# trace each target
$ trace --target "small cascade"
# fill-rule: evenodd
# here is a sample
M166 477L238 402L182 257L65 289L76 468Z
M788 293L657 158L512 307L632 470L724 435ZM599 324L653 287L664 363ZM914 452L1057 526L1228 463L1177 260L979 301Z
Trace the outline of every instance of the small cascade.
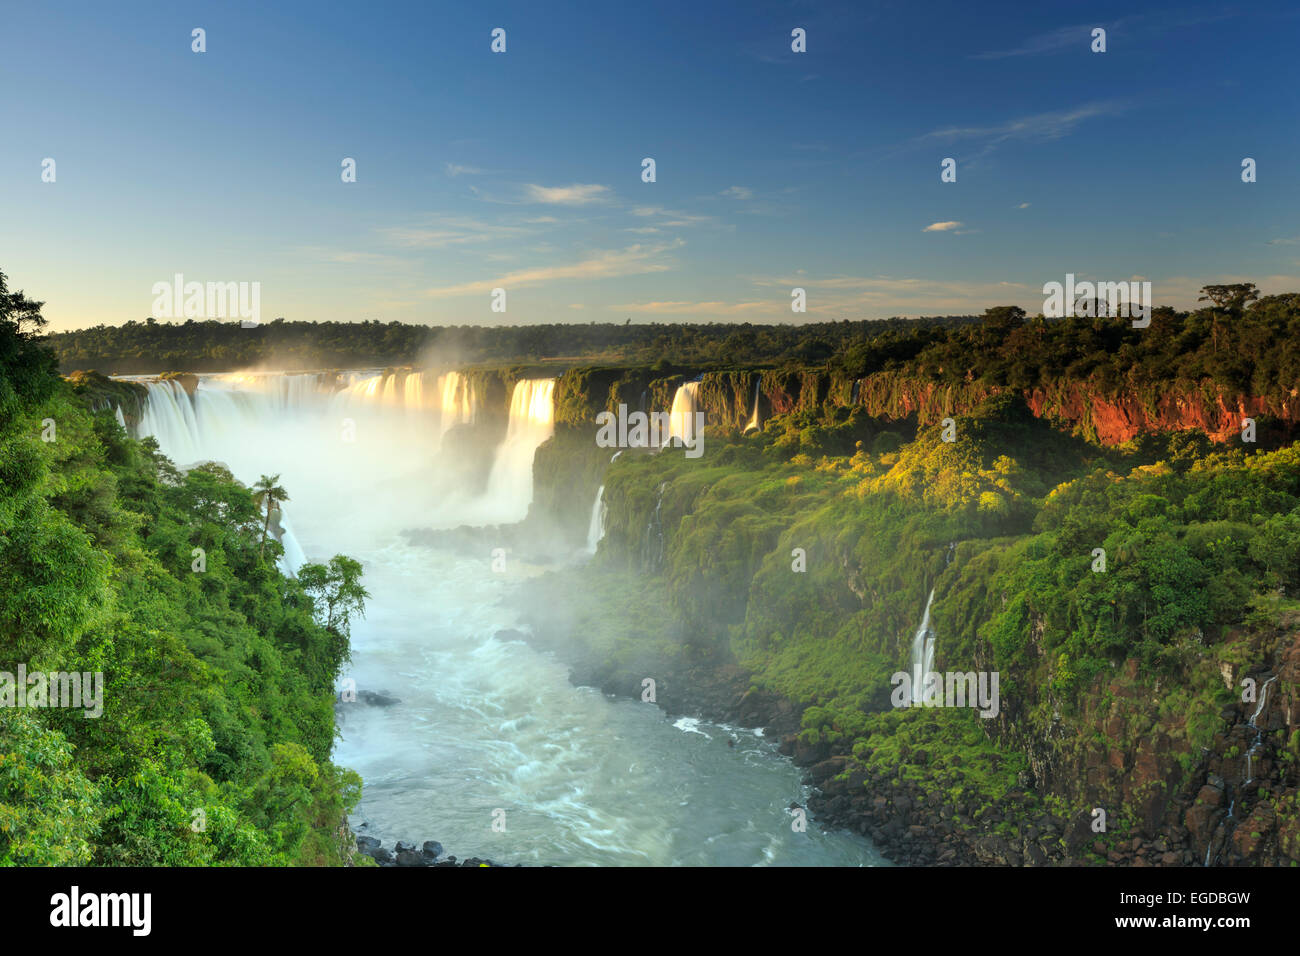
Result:
M702 382L698 380L682 384L676 391L670 415L670 439L676 439L688 447L693 447L696 440L696 414L699 410L699 392Z
M1253 781L1252 767L1253 763L1253 757L1262 744L1263 731L1257 727L1257 720L1266 705L1269 685L1278 679L1276 674L1265 682L1261 689L1261 695L1259 704L1248 722L1248 726L1256 732L1254 740L1246 755L1247 764L1246 769L1247 778L1243 786L1247 785Z
M756 378L755 382L754 395L751 415L744 429L742 434L747 435L753 432L760 432L762 429L759 407L761 379Z
M1242 790L1253 782L1253 758L1262 745L1264 730L1258 727L1257 722L1267 703L1269 686L1277 679L1278 675L1274 675L1261 686L1259 703L1247 723L1247 727L1255 732L1254 740L1245 755L1246 761L1244 779L1241 785ZM1215 839L1223 831L1225 833L1219 844L1220 850L1226 845L1231 834L1231 828L1236 826L1234 814L1236 799L1232 798L1226 817L1215 828L1211 834L1207 844L1207 851L1204 866L1209 867L1217 857L1214 855Z
M917 705L923 703L925 678L933 669L935 650L935 635L930 623L930 613L935 591L932 587L926 604L922 621L914 636L912 644L912 704Z
M119 425L124 429L126 428L126 424L123 412L120 405L115 405L114 408L115 417Z
M600 485L592 511L589 526L587 540L587 549L589 553L596 554L599 542L604 538L607 509L603 499L604 486Z
M662 522L661 513L664 492L667 486L667 482L661 482L656 490L656 501L655 508L647 527L645 546L645 560L650 567L656 569L662 567L664 562L666 545Z
M283 547L283 553L278 561L278 568L286 575L296 577L297 573L306 562L306 557L295 535L283 502L278 506L278 514L276 519L279 529L278 539Z

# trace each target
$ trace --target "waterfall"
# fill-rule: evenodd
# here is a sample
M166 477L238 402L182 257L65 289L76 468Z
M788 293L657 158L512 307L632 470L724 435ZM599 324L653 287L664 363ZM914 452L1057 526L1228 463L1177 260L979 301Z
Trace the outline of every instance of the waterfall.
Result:
M115 411L115 417L119 425L125 429L126 428L126 424L120 404L114 407Z
M407 372L403 385L403 406L408 412L417 411L425 409L424 386L424 373L416 371Z
M1275 675L1263 683L1260 692L1260 698L1256 709L1248 720L1247 727L1255 731L1255 736L1251 746L1245 755L1246 762L1245 777L1241 785L1243 793L1245 787L1253 782L1253 757L1261 746L1264 731L1257 726L1257 721L1267 704L1269 687L1279 676ZM1230 804L1227 817L1219 822L1211 833L1207 846L1207 851L1204 866L1209 867L1213 861L1212 853L1214 846L1214 839L1229 820L1234 820L1233 826L1237 825L1234 818L1235 797ZM1221 849L1227 842L1228 836L1225 836Z
M308 561L294 533L284 504L280 503L277 521L281 530L280 541L284 550L278 564L281 571L290 576L296 576L297 572Z
M591 554L595 554L600 540L604 538L605 530L606 506L603 500L604 485L600 485L591 514L587 539L587 549Z
M513 391L505 440L498 449L489 479L487 497L509 517L501 518L503 523L524 520L533 496L532 465L537 448L554 434L553 396L555 379L524 379L516 383Z
M147 394L138 429L138 434L155 436L164 452L182 467L199 460L197 418L189 396L181 385L174 381L153 381L146 383Z
M1255 739L1246 755L1246 779L1243 786L1253 781L1253 756L1262 744L1263 731L1257 727L1256 721L1262 712L1266 704L1269 685L1278 679L1276 674L1265 682L1261 689L1261 696L1258 706L1248 722L1248 726L1256 731Z
M375 371L332 375L200 375L192 396L174 381L144 381L147 392L133 435L156 437L162 451L183 469L208 459L225 464L239 480L250 486L263 474L281 474L296 512L348 514L372 529L382 527L493 525L523 520L532 501L532 464L537 447L553 434L553 379L520 381L514 389L506 435L491 460L486 484L465 482L457 460L440 460L442 433L454 425L472 423L476 415L474 390L466 376L453 372L437 376L414 371L385 374ZM286 523L285 564L291 569L303 563L290 527ZM448 413L438 418L442 396L448 397ZM396 500L403 502L404 516L393 508Z
M674 438L689 446L694 446L696 438L695 433L696 413L699 409L699 391L701 384L699 380L685 383L676 390L670 415L670 439Z
M935 592L932 588L926 604L921 624L914 636L912 643L912 704L917 705L923 703L925 678L933 670L935 646L935 635L930 623L930 612Z
M760 432L762 428L760 417L759 407L760 389L761 379L756 378L755 383L752 411L751 415L742 433L746 435L752 432Z
M455 425L470 424L474 421L474 396L471 383L458 372L449 372L438 378L438 388L440 395L441 422L440 439Z
M666 543L661 516L663 497L668 482L660 482L656 490L656 502L654 511L647 525L644 552L645 562L651 567L657 569L663 566L666 555Z

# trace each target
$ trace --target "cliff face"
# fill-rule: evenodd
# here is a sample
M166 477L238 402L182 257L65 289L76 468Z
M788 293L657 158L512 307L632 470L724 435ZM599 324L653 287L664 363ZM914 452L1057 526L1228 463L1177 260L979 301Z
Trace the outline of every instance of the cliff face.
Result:
M712 428L740 434L752 420L757 402L759 424L774 416L802 412L824 413L839 407L863 406L872 416L898 420L914 416L920 424L932 424L970 412L992 396L1017 393L1036 417L1059 421L1066 428L1105 445L1120 445L1146 433L1200 430L1216 442L1239 440L1245 418L1255 419L1261 436L1270 429L1289 434L1300 421L1300 388L1280 398L1236 394L1218 385L1180 381L1164 387L1123 387L1110 391L1090 382L1062 380L1050 386L1022 390L978 382L945 384L904 372L881 372L856 379L835 371L796 368L705 371L698 398ZM630 410L669 410L676 387L697 375L690 369L662 377L647 369L584 368L565 373L557 389L557 420L573 424L594 421L596 414L626 404Z
M1176 383L1160 390L1124 389L1110 393L1093 384L1062 380L1058 385L1021 390L975 382L947 385L900 372L882 372L854 380L832 372L806 371L704 372L701 402L713 426L734 432L743 429L753 410L755 381L759 384L759 418L859 404L874 416L900 420L915 415L920 424L936 424L945 417L966 414L991 397L1012 392L1019 394L1036 417L1054 419L1103 445L1121 445L1144 433L1199 430L1218 443L1240 438L1244 418L1256 419L1261 432L1268 423L1260 419L1276 419L1286 432L1300 420L1300 390L1294 389L1282 400L1234 394L1218 386L1195 383Z
M146 387L138 383L113 380L95 371L78 371L71 372L67 377L75 393L86 399L92 411L120 406L124 419L128 426L135 426L139 422L147 393Z
M1058 418L1080 426L1086 435L1108 445L1122 444L1144 433L1198 429L1215 441L1222 442L1240 438L1244 419L1270 416L1289 424L1300 421L1300 406L1294 389L1286 400L1272 401L1263 397L1235 395L1215 386L1176 385L1146 400L1124 393L1110 397L1084 385L1065 384L1049 389L1038 389L1025 392L1026 402L1036 416Z
M821 791L809 804L822 822L866 834L894 859L911 863L1202 865L1287 865L1300 860L1300 607L1292 603L1293 583L1263 590L1264 611L1226 632L1179 624L1158 668L1148 665L1135 623L1100 668L1074 680L1065 648L1077 664L1097 623L1050 621L1036 592L1089 567L1018 579L1007 574L1052 552L1033 527L1000 513L985 488L951 483L955 475L1018 501L1032 488L1037 508L1045 491L1018 467L988 463L920 437L900 453L859 454L815 465L782 459L776 445L735 439L752 414L756 387L761 417L861 405L879 417L934 422L1009 391L972 383L948 387L888 373L856 381L809 370L706 372L698 395L720 436L699 463L674 455L625 454L614 464L590 451L592 429L565 429L537 455L538 505L555 509L575 486L584 489L567 522L583 524L597 483L605 484L606 536L594 561L571 586L621 611L610 620L552 636L557 652L581 648L579 674L612 692L636 693L638 673L669 674L678 711L768 727ZM1127 479L1097 474L1073 513L1099 540L1131 522L1133 546L1113 547L1111 572L1143 588L1146 574L1186 576L1189 556L1218 568L1211 556L1260 534L1253 552L1262 557L1274 532L1227 522L1203 500L1200 517L1181 516L1159 552L1149 516L1188 499L1171 469L1139 468ZM1146 401L1100 398L1081 385L1028 395L1025 406L1041 419L1058 418L1113 444L1153 430L1202 427L1221 441L1239 436L1238 413L1285 416L1289 408L1188 386ZM987 722L966 710L895 711L889 674L908 665L912 636L933 587L938 671L1002 672L1001 712ZM966 429L962 442L990 441L989 457L1008 449L1025 463L1066 457L1078 443L1021 413L1009 431ZM1300 494L1281 476L1262 497L1241 482L1262 468L1294 475L1292 456L1284 449L1224 478L1233 495L1286 515ZM669 400L685 375L608 382L609 398L636 387L651 402ZM628 593L654 594L656 610L629 624ZM1264 708L1241 698L1243 678L1262 686L1274 676ZM1057 496L1042 527L1055 530L1066 507ZM1052 435L1061 440L1060 452L1039 453ZM1088 597L1113 606L1110 591ZM954 512L952 498L973 503Z

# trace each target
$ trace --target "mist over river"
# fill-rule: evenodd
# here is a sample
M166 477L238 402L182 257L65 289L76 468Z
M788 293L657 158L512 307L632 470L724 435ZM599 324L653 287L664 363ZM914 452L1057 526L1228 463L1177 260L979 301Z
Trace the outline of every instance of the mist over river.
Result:
M531 498L532 454L551 433L551 379L519 382L487 481L467 488L442 447L451 429L473 429L479 414L469 382L455 373L398 376L348 372L340 392L315 375L203 375L192 397L177 383L152 382L138 434L152 434L180 467L207 459L223 462L246 484L276 473L291 498L286 506L286 568L344 553L362 562L369 595L365 619L353 620L351 677L360 691L383 691L401 701L390 707L341 702L335 761L362 774L365 794L352 819L354 829L385 841L438 839L449 853L508 862L569 865L882 865L883 860L866 839L846 832L792 831L789 805L807 803L799 772L760 731L666 717L658 707L569 684L566 666L521 642L495 636L521 622L502 601L520 581L543 570L512 559L503 573L493 571L490 556L412 544L402 531L517 522L526 515ZM556 561L588 561L591 553L557 545ZM505 832L493 831L493 810L505 810Z

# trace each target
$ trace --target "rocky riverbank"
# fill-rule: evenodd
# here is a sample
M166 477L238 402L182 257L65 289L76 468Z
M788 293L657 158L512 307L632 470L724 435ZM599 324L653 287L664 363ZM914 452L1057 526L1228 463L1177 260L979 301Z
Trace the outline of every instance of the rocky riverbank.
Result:
M379 839L368 836L356 836L357 853L372 858L379 867L490 867L519 866L523 864L505 864L475 857L459 861L455 855L445 855L444 849L439 841L426 841L419 847L409 841L397 841L392 849L385 848Z
M779 751L803 769L814 790L808 810L823 829L848 829L869 838L887 859L903 865L951 866L974 865L1031 866L1053 865L1204 866L1208 840L1210 865L1283 865L1298 841L1294 825L1278 813L1277 802L1295 799L1273 748L1258 744L1270 730L1283 740L1291 722L1292 700L1273 688L1273 701L1252 724L1255 702L1229 708L1222 717L1230 723L1181 788L1168 787L1177 757L1163 733L1124 747L1084 749L1076 766L1054 766L1044 757L1022 777L1022 786L995 803L949 798L941 790L927 789L903 771L929 760L924 750L903 748L901 761L885 769L867 770L871 755L861 744L812 742L799 733L802 708L775 694L751 687L749 674L724 652L686 648L676 664L627 666L576 641L559 621L534 612L531 632L501 631L498 639L526 641L567 663L574 685L599 687L604 693L641 699L644 675L654 675L657 704L668 714L761 728L780 741ZM1068 816L1049 811L1036 777L1064 776L1094 782L1089 807ZM1139 806L1144 814L1140 830L1099 842L1091 806ZM1285 685L1300 674L1300 640L1282 640L1277 663ZM1101 689L1118 700L1135 694L1133 661ZM1256 681L1261 687L1270 675L1259 674Z

